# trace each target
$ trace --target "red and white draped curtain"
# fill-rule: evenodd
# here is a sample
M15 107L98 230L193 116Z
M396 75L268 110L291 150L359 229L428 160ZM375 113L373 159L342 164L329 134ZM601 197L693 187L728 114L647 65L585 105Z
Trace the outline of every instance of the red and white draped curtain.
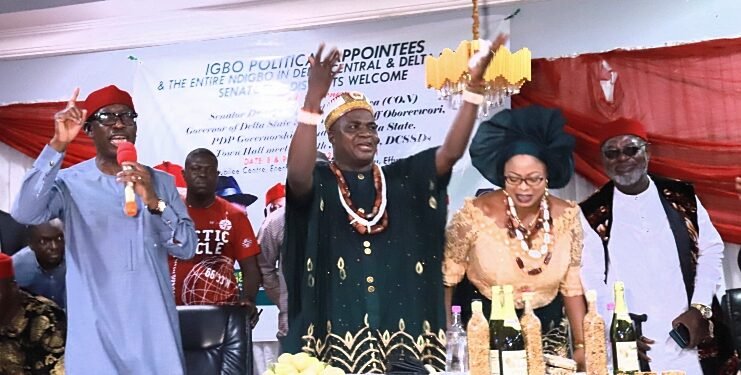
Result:
M29 104L15 104L0 106L0 141L30 157L36 158L42 149L54 135L54 124L53 117L55 113L65 108L67 102L44 102ZM66 167L88 159L95 155L95 150L92 139L81 133L68 147L63 164Z
M741 203L734 189L734 178L741 175L741 39L723 39L677 46L637 50L621 50L556 59L538 59L533 61L533 81L525 84L520 95L513 97L512 104L514 108L535 104L561 109L568 121L567 130L577 138L575 154L577 172L598 186L608 181L602 170L597 136L599 128L619 117L633 118L642 122L648 130L651 153L650 172L667 177L692 182L703 204L708 210L713 222L727 242L741 243Z

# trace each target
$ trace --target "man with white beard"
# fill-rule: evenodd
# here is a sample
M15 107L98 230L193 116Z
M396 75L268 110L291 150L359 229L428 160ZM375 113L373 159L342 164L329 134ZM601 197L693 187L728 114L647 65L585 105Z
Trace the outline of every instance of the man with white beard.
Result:
M615 281L624 281L625 296L629 312L637 314L646 314L647 320L641 324L642 334L637 341L642 370L647 371L683 370L688 374L719 373L709 369L719 365L717 347L710 338L712 309L715 294L721 282L722 270L723 244L705 209L697 198L691 184L647 174L650 155L647 133L641 122L625 119L619 119L602 127L598 138L601 142L601 156L606 173L612 180L581 204L585 239L582 262L582 279L585 290L594 289L598 292L598 308L608 327L612 318L606 307L612 300L612 287ZM688 345L683 349L670 337L669 331L683 324L689 332ZM714 345L715 358L705 349Z

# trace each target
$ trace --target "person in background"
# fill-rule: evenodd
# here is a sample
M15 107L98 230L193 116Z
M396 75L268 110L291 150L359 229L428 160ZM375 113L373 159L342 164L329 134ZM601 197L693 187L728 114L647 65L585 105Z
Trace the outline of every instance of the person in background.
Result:
M258 232L258 239L261 249L258 261L262 275L263 287L268 297L279 308L279 321L277 337L280 339L286 336L288 331L287 310L287 293L285 279L283 272L281 250L283 242L285 225L285 207L281 204L285 202L285 187L281 184L277 184L266 194L266 204L277 203L281 205L267 215ZM316 163L320 165L328 165L327 157L322 151L317 151ZM278 192L284 195L276 194L277 186L282 186ZM272 198L283 198L281 199L270 199L272 191Z
M66 268L64 258L65 250L64 229L61 220L54 219L47 223L31 226L29 230L29 245L12 256L16 282L18 286L34 294L41 295L54 301L61 308L66 309L66 285L65 280Z
M28 224L41 224L58 217L65 223L67 304L68 325L65 369L68 374L87 374L93 369L98 374L183 374L185 366L178 317L168 278L168 254L186 259L192 257L196 249L197 239L192 223L174 185L172 176L135 162L124 161L122 167L117 160L117 149L124 141L135 143L138 125L132 97L113 85L92 92L78 108L77 97L80 89L75 90L65 109L55 114L55 133L49 144L45 146L24 179L11 212L16 221ZM81 130L91 137L96 149L96 157L60 171L67 147L78 135ZM133 187L137 211L134 217L124 213L124 191L127 184Z
M643 124L634 120L621 118L603 126L598 138L601 143L601 157L605 171L611 181L582 203L585 243L581 273L585 289L595 289L598 294L598 310L607 323L612 319L606 307L612 301L614 281L622 281L625 286L625 296L630 312L638 315L646 314L647 320L640 324L643 336L638 339L639 354L644 366L655 372L680 369L689 374L719 374L718 352L731 348L716 347L707 351L700 350L703 361L698 360L698 345L705 342L713 346L709 324L714 312L712 308L714 298L722 279L723 242L690 183L662 178L647 173L650 155L647 132ZM669 332L681 324L689 330L689 345L684 350L669 336ZM716 337L722 331L716 324Z
M568 183L574 171L573 151L575 139L564 132L565 119L558 110L533 106L519 109L501 111L480 125L470 147L471 162L488 181L503 188L466 201L463 207L453 217L447 229L443 268L447 310L451 305L455 286L456 304L468 307L474 298L484 301L486 315L491 309L491 285L512 285L515 290L515 307L522 309L521 293L534 291L533 306L541 322L544 352L565 357L571 352L564 312L570 326L574 357L580 369L584 367L584 342L582 324L586 309L579 273L582 248L582 231L579 208L576 203L562 200L549 194L548 189L562 188Z
M10 255L14 254L19 250L27 246L27 226L19 223L7 212L0 210L0 252Z
M247 316L252 318L256 312L255 300L260 281L260 274L256 257L260 250L249 220L243 212L225 200L216 196L216 189L218 173L218 159L209 149L199 148L190 152L185 161L183 175L187 188L185 200L188 208L188 212L195 224L198 242L195 256L188 261L170 257L170 273L177 305L200 305L241 304L247 308ZM237 281L234 275L234 262L238 262L245 275L244 297L240 298Z
M482 43L484 49L470 64L470 84L464 94L464 100L441 146L428 149L381 167L374 162L380 140L373 107L362 92L341 92L322 108L321 103L332 86L341 54L336 49L323 57L323 46L309 58L310 72L304 105L297 116L298 123L289 148L287 168L286 241L283 263L288 291L289 332L282 342L284 352L296 352L302 350L347 372L357 373L385 372L387 363L404 357L423 361L438 369L444 368L444 341L445 319L441 266L446 216L447 187L454 164L463 156L483 97L483 75L494 52L507 38L500 36L494 44ZM333 161L327 165L316 165L318 125L322 119L334 154Z
M262 278L262 286L268 299L278 308L278 331L276 335L278 342L273 341L258 343L252 348L255 358L255 373L261 373L265 372L264 363L274 362L281 353L280 348L280 341L288 332L287 319L287 301L285 281L281 271L280 258L280 250L283 240L285 217L285 186L281 183L277 183L266 191L264 212L265 217L258 231L257 238L261 251L257 258Z
M187 186L184 179L183 174L183 169L180 165L167 161L163 161L162 163L152 167L157 170L160 170L169 174L172 175L175 181L175 185L181 197L185 200L187 190Z
M217 179L216 191L216 195L230 202L238 208L245 212L246 216L246 208L257 201L257 197L251 194L243 193L234 176L223 176L219 175Z
M269 213L263 222L258 232L257 239L260 246L261 252L258 258L258 262L262 276L262 285L268 298L278 307L279 313L279 320L277 337L280 339L286 336L288 331L287 310L287 294L284 276L282 273L282 265L280 253L283 242L285 219L285 207L279 207L274 211Z
M284 207L285 203L285 185L281 183L277 183L269 189L266 193L266 200L264 212L266 218L269 214L278 209Z
M14 280L13 262L10 256L0 253L0 374L5 374L60 375L64 374L64 360L66 329L66 318L63 310L50 300L42 296L34 296L18 288Z

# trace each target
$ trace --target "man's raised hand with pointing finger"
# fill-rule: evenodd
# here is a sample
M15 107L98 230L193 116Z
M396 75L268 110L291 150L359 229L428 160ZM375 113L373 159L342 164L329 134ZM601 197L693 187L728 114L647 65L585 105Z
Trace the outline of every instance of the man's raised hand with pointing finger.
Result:
M50 142L50 146L60 153L65 151L67 146L73 141L82 128L87 116L87 110L81 109L76 106L77 98L81 89L77 88L73 92L72 96L67 103L67 106L63 110L58 112L54 115L55 125L55 131L54 136Z

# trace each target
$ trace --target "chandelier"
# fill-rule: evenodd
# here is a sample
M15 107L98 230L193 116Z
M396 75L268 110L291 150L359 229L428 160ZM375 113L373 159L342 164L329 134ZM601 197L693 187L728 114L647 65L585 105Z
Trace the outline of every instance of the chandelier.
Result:
M454 52L448 48L444 49L438 58L428 55L425 59L426 81L427 87L437 90L439 99L448 101L451 108L455 109L459 108L462 101L462 95L470 79L468 71L470 59L479 51L482 45L486 48L486 44L479 40L479 23L478 0L473 0L473 40L463 40ZM525 47L513 54L506 46L501 46L496 52L484 75L484 101L479 108L479 117L487 117L492 109L502 105L509 96L517 94L525 81L531 80L531 51Z

